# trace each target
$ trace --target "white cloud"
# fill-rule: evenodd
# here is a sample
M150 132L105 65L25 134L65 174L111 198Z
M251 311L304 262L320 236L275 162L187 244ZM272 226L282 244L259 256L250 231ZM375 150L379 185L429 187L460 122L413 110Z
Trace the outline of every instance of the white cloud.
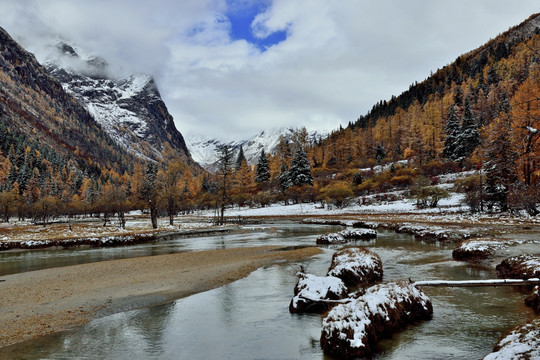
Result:
M243 40L233 40L230 36L231 25L225 15L229 11L238 11L255 0L192 0L186 1L162 0L154 1L60 0L38 1L0 0L0 24L38 56L46 51L41 44L51 34L59 34L103 56L112 64L127 71L149 72L156 76L162 94L181 132L185 134L203 134L223 138L237 138L251 135L264 128L279 126L303 126L330 129L346 124L369 110L375 102L406 90L412 82L426 78L430 72L451 62L459 55L481 45L491 38L524 20L537 9L537 0L523 0L509 4L505 0L409 1L376 1L358 0L334 2L322 0L273 0L262 14L258 15L252 25L255 36L263 38L277 31L287 31L287 39L261 52L258 47Z

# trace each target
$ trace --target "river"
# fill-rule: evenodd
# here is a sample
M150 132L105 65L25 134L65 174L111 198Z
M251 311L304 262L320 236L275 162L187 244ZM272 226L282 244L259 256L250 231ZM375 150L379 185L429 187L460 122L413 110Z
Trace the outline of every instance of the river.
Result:
M332 254L338 247L329 246L319 255L301 262L279 262L256 271L247 277L223 287L181 299L169 304L125 312L98 319L69 331L18 344L0 351L0 357L28 359L310 359L330 359L320 350L321 316L316 314L291 315L287 310L297 278L295 274L302 263L310 274L324 275L329 267ZM522 304L524 296L508 287L489 288L426 288L425 293L433 300L434 319L411 326L380 343L377 359L478 359L490 352L500 336L511 328L533 317L533 312ZM109 259L176 252L276 244L291 246L314 245L317 235L338 230L342 227L283 223L251 226L245 233L183 238L122 248L25 251L0 253L1 274L11 273ZM451 280L497 278L492 267L453 261L451 255L455 244L427 243L415 240L413 236L382 230L376 240L358 243L378 253L383 262L385 280L405 279L420 280L444 279Z

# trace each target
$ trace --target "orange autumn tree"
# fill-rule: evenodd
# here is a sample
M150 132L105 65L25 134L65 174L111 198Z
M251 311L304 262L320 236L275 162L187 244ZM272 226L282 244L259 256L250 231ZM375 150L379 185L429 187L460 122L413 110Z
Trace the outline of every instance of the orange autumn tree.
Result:
M532 64L529 78L520 85L514 95L512 102L512 141L519 156L517 161L519 175L522 181L527 185L538 185L540 177L540 136L539 132L540 124L540 86L540 67L536 64Z

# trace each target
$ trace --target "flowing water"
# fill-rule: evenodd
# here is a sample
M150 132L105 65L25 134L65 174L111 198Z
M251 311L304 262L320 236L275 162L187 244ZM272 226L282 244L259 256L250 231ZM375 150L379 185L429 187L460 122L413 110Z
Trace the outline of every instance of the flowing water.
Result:
M254 272L246 278L217 289L198 294L164 305L121 313L96 320L70 331L19 344L0 351L0 357L28 359L298 359L329 359L320 350L321 316L316 314L291 315L287 310L296 280L295 273L302 263L309 273L324 275L328 268L332 254L338 247L325 247L322 254L300 262L279 262ZM433 301L434 315L432 320L410 326L380 343L377 359L478 359L490 352L500 336L512 327L532 317L533 313L523 305L523 295L508 287L492 288L426 288L425 292ZM80 262L98 261L104 259L185 251L277 244L295 246L312 245L319 234L341 229L337 227L290 224L253 226L248 233L186 238L125 248L25 252L1 254L0 265L9 264L10 272L64 265L72 262L74 257ZM453 261L451 255L454 245L417 242L413 236L380 230L377 240L359 243L379 254L383 262L385 280L400 279L424 280L437 279L457 280L495 278L494 270L489 267Z

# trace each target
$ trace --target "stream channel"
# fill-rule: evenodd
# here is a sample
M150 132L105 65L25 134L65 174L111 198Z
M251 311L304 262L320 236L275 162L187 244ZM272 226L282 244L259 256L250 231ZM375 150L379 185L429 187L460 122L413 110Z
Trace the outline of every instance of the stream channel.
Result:
M334 251L342 246L327 246L320 255L298 262L277 262L270 266L257 270L245 278L216 289L184 298L168 304L124 312L101 318L71 330L14 345L0 350L0 358L29 359L324 359L331 359L322 353L319 342L321 331L321 316L317 314L290 315L288 308L297 279L296 272L302 263L309 274L326 275ZM499 337L513 327L533 317L533 312L523 305L524 296L510 287L483 287L479 288L424 288L432 301L434 310L433 319L411 326L380 343L377 359L480 359L491 352ZM14 251L0 253L0 275L75 264L128 257L154 255L178 252L265 245L312 246L319 235L344 229L338 226L312 225L285 222L248 226L246 232L176 239L127 247L90 249ZM424 280L455 280L496 278L494 268L483 265L475 265L452 260L451 252L456 245L418 241L410 235L380 230L376 240L356 243L378 253L383 263L385 281L401 279Z

